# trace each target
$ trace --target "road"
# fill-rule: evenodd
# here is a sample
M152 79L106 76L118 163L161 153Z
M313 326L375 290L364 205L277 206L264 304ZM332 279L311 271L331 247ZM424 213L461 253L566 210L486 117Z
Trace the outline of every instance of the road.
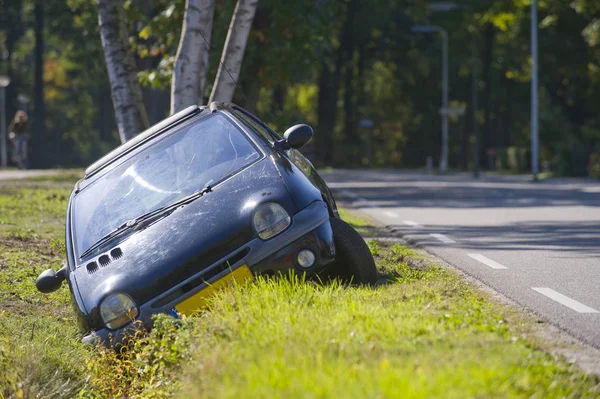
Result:
M59 171L50 169L44 170L27 170L9 169L0 170L0 180L11 180L28 178L35 177L44 176L48 176L56 174Z
M436 176L415 172L334 170L320 173L336 193L352 200L355 206L402 235L410 242L419 245L514 301L529 309L587 343L600 349L600 182L582 179L559 179L534 183L524 176L488 176L475 180L467 174Z

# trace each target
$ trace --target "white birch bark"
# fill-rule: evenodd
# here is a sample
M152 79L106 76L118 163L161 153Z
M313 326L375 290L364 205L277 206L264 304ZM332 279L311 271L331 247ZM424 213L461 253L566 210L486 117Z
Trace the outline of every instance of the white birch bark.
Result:
M98 0L98 17L103 48L111 87L112 99L118 126L119 134L122 144L142 131L148 128L149 124L143 101L141 88L138 81L135 61L129 44L127 31L125 23L125 13L122 0Z
M171 115L191 105L195 105L203 102L205 84L214 12L214 0L186 0L185 13L181 36L177 53L171 88Z
M229 102L232 100L236 85L240 72L249 33L255 13L258 2L258 0L238 0L231 21L217 74L209 102L216 101Z

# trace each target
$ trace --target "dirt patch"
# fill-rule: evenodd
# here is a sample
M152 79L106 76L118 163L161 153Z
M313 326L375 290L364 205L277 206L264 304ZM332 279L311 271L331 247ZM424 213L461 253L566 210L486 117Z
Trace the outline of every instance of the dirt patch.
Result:
M27 235L16 233L5 233L0 241L0 248L3 248L11 250L16 250L26 252L34 252L40 255L52 257L58 257L62 256L62 251L61 249L62 243L56 242L33 235Z

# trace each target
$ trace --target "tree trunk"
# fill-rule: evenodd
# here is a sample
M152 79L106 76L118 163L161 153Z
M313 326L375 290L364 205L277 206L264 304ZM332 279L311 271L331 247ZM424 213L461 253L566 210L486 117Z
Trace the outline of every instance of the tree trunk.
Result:
M121 142L124 143L145 129L149 126L147 114L143 103L141 87L138 82L133 54L129 46L127 29L125 23L125 14L122 0L98 0L98 16L101 36L111 88L112 98Z
M34 121L33 141L31 147L34 152L32 159L34 161L33 166L38 167L46 163L48 157L54 153L54 140L47 140L44 133L45 119L44 88L43 72L44 64L44 38L43 34L44 26L44 7L43 0L36 0L34 11L35 48L34 93L35 116Z
M250 33L254 38L252 58L244 57L245 73L241 75L238 85L240 89L233 97L233 101L252 112L256 113L256 108L260 98L260 94L264 79L266 66L262 55L269 50L268 39L272 18L272 7L266 6L262 3L256 10L253 20Z
M232 100L236 85L240 72L247 40L258 2L258 0L238 0L236 7L233 13L221 59L221 61L210 98L210 102L215 101L219 101L228 102Z
M171 91L171 115L191 105L203 103L206 74L207 69L214 12L215 0L186 0L186 6L184 20L173 75Z
M7 120L10 120L14 115L17 109L17 89L20 84L18 77L13 72L14 49L18 40L23 36L24 30L24 25L22 17L22 0L7 0L3 2L5 7L0 14L0 25L5 34L5 47L8 52L8 57L5 61L6 69L6 75L11 79L11 83L6 89L6 96L5 100Z
M318 124L316 131L316 147L317 159L324 164L330 164L333 159L333 136L337 111L337 99L338 95L337 91L339 78L337 72L332 73L329 65L326 59L322 61L319 79L319 83L318 106L317 110Z
M491 102L492 80L492 72L493 54L495 38L495 28L493 24L488 23L484 32L485 46L483 57L483 64L482 73L485 84L483 94L484 125L483 132L483 145L481 149L482 153L480 159L485 165L489 166L488 160L487 149L494 146L494 139L491 130Z
M344 67L346 54L346 50L352 29L352 20L353 16L348 6L347 6L343 24L338 36L339 44L332 56L335 62L332 71L325 58L321 67L319 82L318 113L318 130L316 135L317 155L320 160L326 164L330 164L335 161L334 133L339 112L338 102Z
M338 73L343 73L343 85L344 89L343 102L343 133L346 151L351 151L351 156L355 157L358 156L358 147L356 139L356 135L357 131L355 121L356 106L355 87L355 72L357 69L355 56L357 47L355 32L355 18L357 14L357 2L349 2L347 6L346 17L343 27L342 36L340 40L340 46L342 61L339 67Z

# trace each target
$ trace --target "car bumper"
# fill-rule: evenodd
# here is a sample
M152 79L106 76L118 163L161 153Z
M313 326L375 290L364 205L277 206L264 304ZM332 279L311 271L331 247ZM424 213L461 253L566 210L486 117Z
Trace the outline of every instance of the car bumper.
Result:
M318 200L293 216L291 226L277 236L267 241L262 240L257 237L207 268L199 274L221 265L233 256L243 253L243 257L236 256L236 262L228 265L228 269L207 280L209 284L224 277L241 266L246 264L254 274L262 274L271 275L278 274L299 273L309 278L324 272L335 257L335 250L333 234L329 221L329 213L326 203ZM191 281L199 277L195 275L140 306L138 318L134 325L141 325L148 329L152 324L152 315L160 313L170 313L175 305L195 295L208 285L204 284L180 296L172 297L175 293ZM82 342L89 344L95 344L101 342L108 346L114 346L120 344L123 338L134 329L131 324L123 328L116 330L100 329L84 336ZM298 265L297 258L299 252L307 248L315 254L314 264L308 268L302 268ZM165 298L173 297L173 300L165 301ZM161 303L157 308L156 303Z

